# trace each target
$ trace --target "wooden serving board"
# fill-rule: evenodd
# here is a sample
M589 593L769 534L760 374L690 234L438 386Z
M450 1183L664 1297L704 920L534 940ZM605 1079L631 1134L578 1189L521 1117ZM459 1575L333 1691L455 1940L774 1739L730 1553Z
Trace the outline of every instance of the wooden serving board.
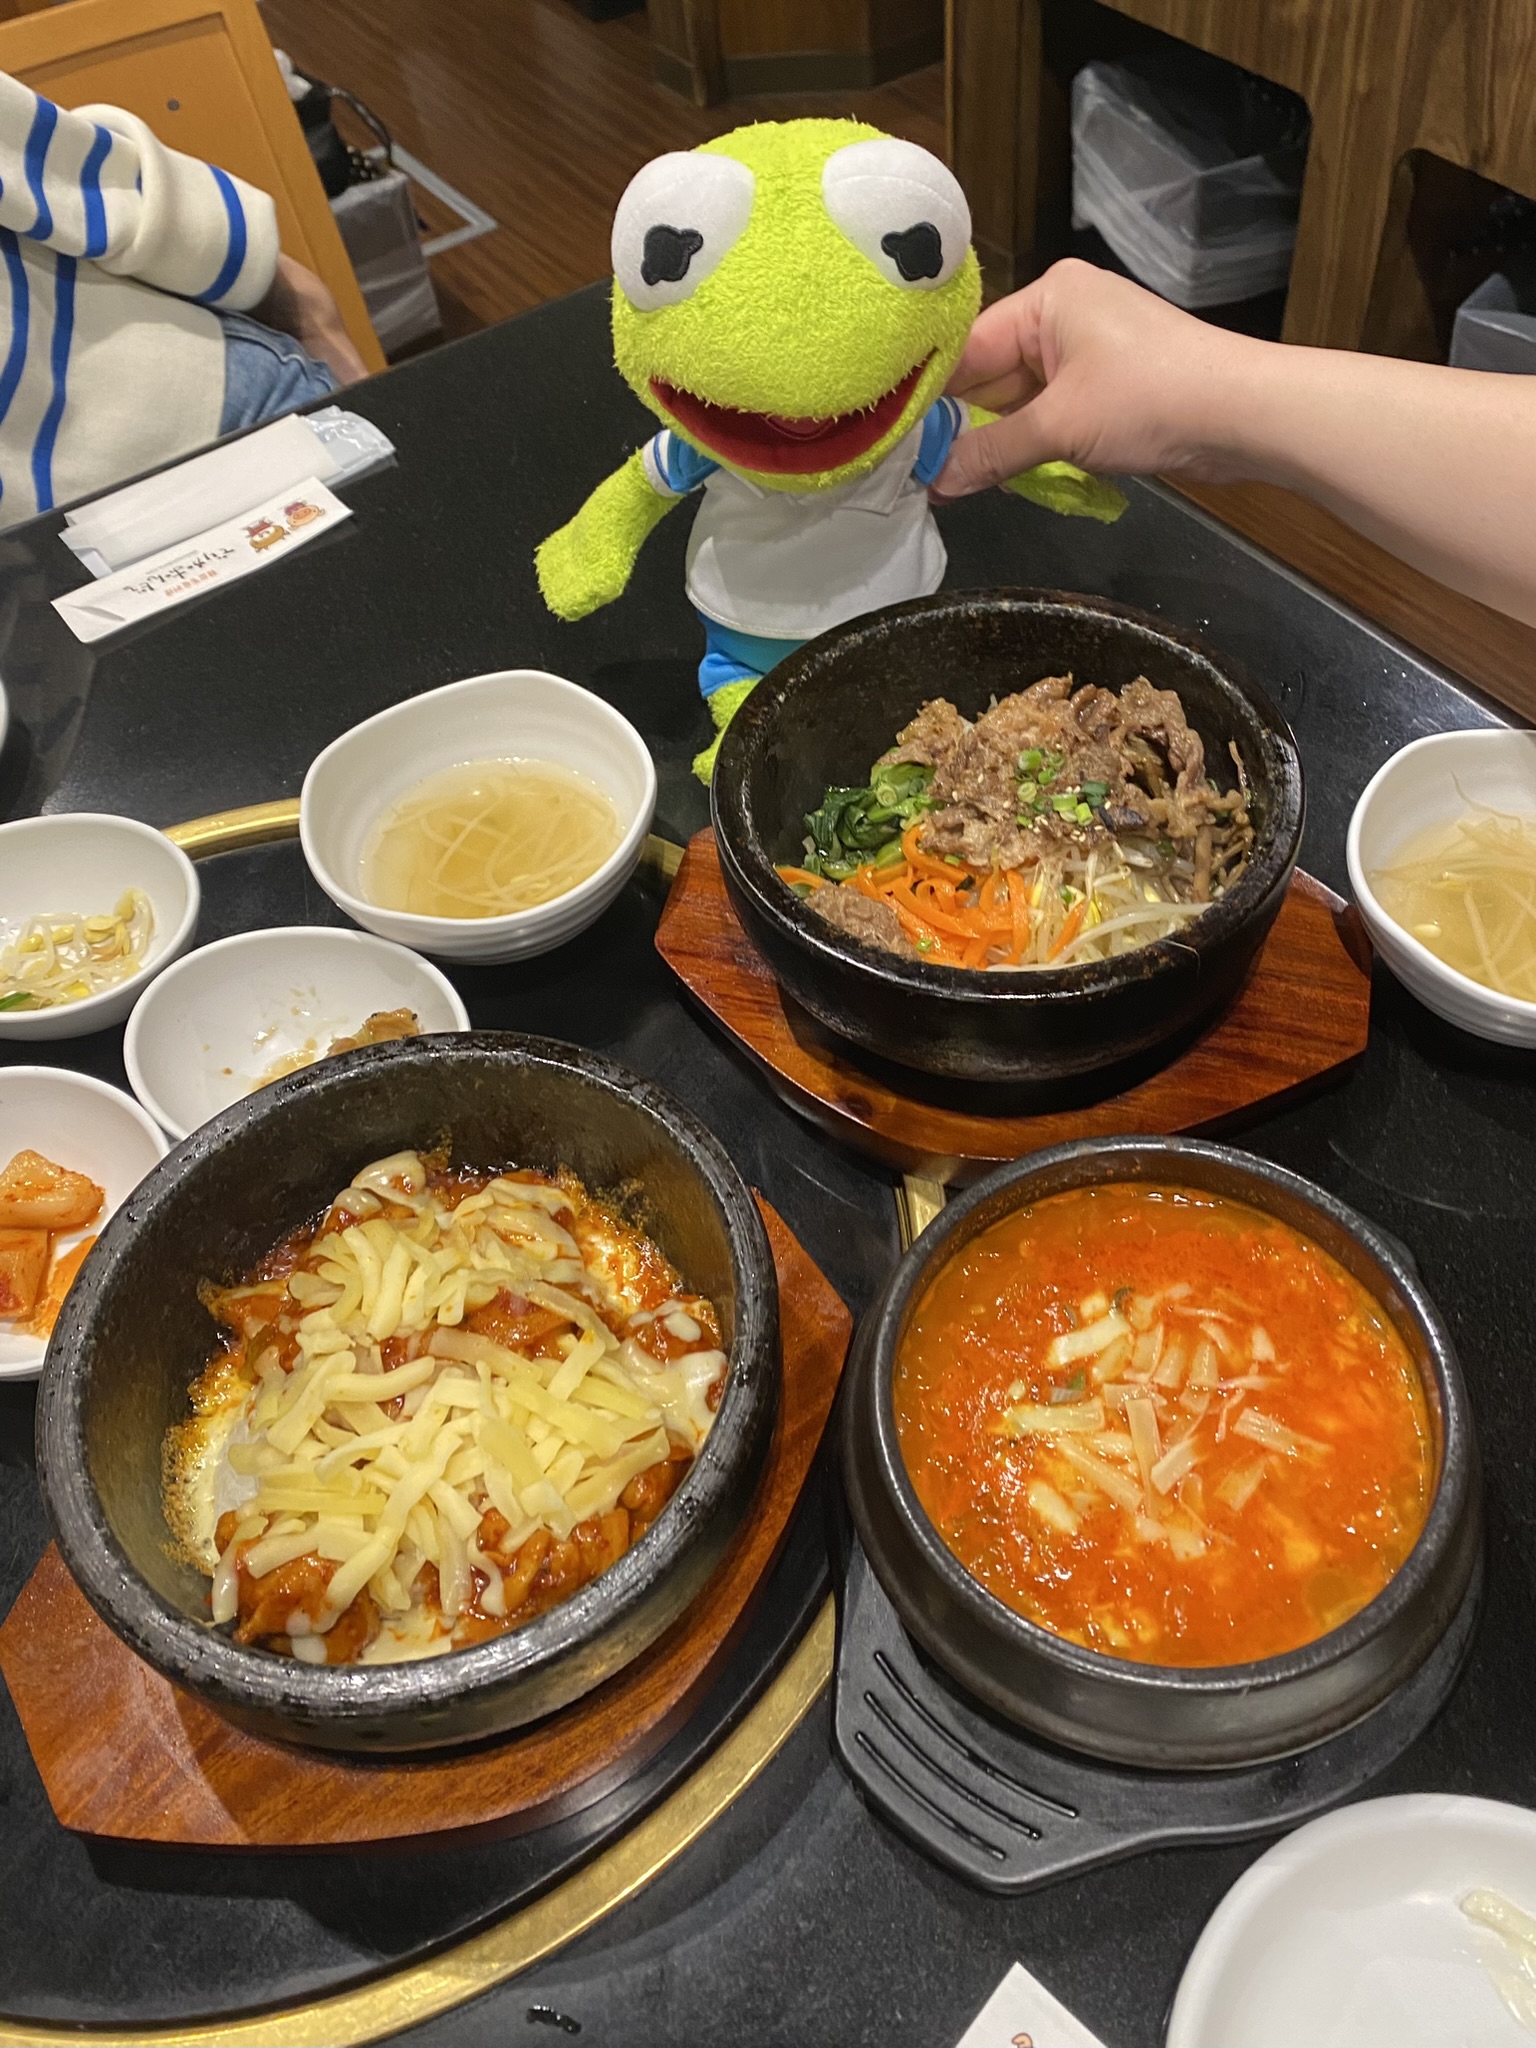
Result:
M1053 1144L1092 1136L1214 1131L1346 1070L1367 1048L1370 999L1370 945L1355 911L1311 876L1298 872L1248 981L1222 1015L1164 1065L1117 1093L1093 1097L1091 1081L1062 1087L1060 1105L1033 1102L1026 1114L1006 1105L998 1092L954 1086L877 1061L826 1030L783 991L739 924L726 890L711 829L691 840L662 915L655 945L686 987L765 1073L781 1098L829 1134L900 1171L955 1185L974 1179L997 1164Z
M465 1833L517 1834L578 1810L621 1783L661 1748L705 1690L778 1549L830 1412L853 1325L846 1307L773 1209L759 1197L779 1277L784 1370L779 1417L760 1488L736 1543L699 1596L667 1633L623 1672L568 1708L491 1746L419 1759L350 1761L332 1754L286 1748L244 1733L146 1665L97 1618L51 1545L0 1630L0 1665L54 1812L61 1824L83 1834L155 1843L230 1849L336 1849Z

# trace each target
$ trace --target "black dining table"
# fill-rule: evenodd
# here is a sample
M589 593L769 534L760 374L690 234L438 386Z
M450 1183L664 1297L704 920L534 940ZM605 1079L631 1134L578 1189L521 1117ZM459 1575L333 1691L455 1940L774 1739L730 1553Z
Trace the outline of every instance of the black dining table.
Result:
M77 1837L57 1824L8 1697L0 1714L0 2042L76 2027L179 2041L197 2024L267 2013L275 2039L329 2041L323 1998L373 1983L381 1993L363 2037L463 2048L576 2038L619 2048L949 2048L1017 1959L1113 2048L1151 2048L1203 1922L1265 1842L1150 1852L1008 1899L968 1889L869 1812L833 1755L825 1692L734 1797L646 1882L494 1988L466 1965L460 2002L417 2025L388 1985L435 1955L450 1982L465 1939L558 1889L690 1784L816 1624L832 1580L826 1534L838 1480L825 1449L785 1546L726 1665L657 1758L593 1805L529 1836L309 1856L154 1848ZM654 426L612 368L605 293L594 288L387 372L344 398L392 438L396 462L342 490L356 516L285 561L91 649L75 641L48 602L84 579L51 514L0 536L0 669L13 719L0 766L0 818L58 811L119 811L159 826L296 794L310 760L344 728L407 696L479 671L553 669L606 697L641 729L659 770L658 835L682 843L708 821L707 796L689 768L709 729L694 680L701 633L682 590L687 506L656 531L622 600L575 626L555 621L539 601L532 551ZM1369 1790L1460 1792L1536 1804L1536 1411L1531 1262L1536 1240L1536 1093L1531 1060L1443 1025L1377 967L1368 1053L1339 1084L1250 1120L1234 1142L1313 1178L1406 1243L1450 1326L1469 1387L1485 1461L1487 1590L1469 1661L1440 1717ZM1131 484L1129 513L1112 528L1058 518L996 492L941 512L952 587L1020 585L1105 594L1193 631L1260 681L1293 723L1308 779L1304 866L1345 893L1345 828L1359 791L1389 753L1429 731L1500 723L1498 708L1159 485ZM775 1205L856 1315L869 1305L900 1250L892 1179L802 1122L684 995L652 948L662 885L644 870L597 926L552 955L506 967L451 970L476 1027L542 1033L602 1050L675 1092L712 1126L747 1179ZM200 942L262 925L342 922L289 840L205 859ZM0 1610L9 1609L49 1540L33 1467L34 1387L0 1384ZM126 1086L117 1031L41 1046L0 1041L0 1067L52 1060ZM114 1729L101 1726L101 1771L114 1770Z

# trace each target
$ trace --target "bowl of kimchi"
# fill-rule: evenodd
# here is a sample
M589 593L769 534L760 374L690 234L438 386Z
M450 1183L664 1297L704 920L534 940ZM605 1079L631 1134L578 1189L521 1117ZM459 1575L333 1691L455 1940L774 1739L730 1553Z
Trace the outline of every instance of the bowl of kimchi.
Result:
M759 683L725 732L712 784L712 809L722 873L743 928L786 991L829 1031L898 1066L961 1082L1038 1086L1135 1070L1214 1017L1242 983L1283 902L1300 846L1304 807L1300 759L1287 723L1262 690L1226 661L1165 622L1097 597L1006 590L942 593L870 613L807 643Z
M228 1107L188 1138L108 1223L57 1324L38 1406L38 1464L44 1497L64 1560L98 1613L151 1667L263 1736L359 1754L425 1750L496 1735L556 1710L622 1670L680 1615L709 1579L749 1507L771 1436L779 1392L778 1293L766 1234L751 1195L708 1130L659 1089L596 1054L538 1038L456 1032L365 1047L296 1073Z
M860 1332L848 1389L843 1462L854 1522L875 1575L917 1645L969 1694L1034 1735L1120 1765L1183 1771L1245 1766L1309 1749L1367 1718L1423 1667L1475 1591L1481 1526L1478 1458L1470 1406L1447 1329L1403 1247L1331 1195L1273 1164L1206 1141L1128 1137L1066 1144L1004 1166L944 1209L907 1253Z

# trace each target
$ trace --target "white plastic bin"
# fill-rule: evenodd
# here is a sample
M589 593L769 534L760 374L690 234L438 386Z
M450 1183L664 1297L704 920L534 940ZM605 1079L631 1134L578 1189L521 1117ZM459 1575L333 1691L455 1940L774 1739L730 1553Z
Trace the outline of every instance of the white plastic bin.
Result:
M1077 73L1072 86L1073 225L1095 228L1130 273L1162 296L1190 310L1232 304L1284 287L1288 279L1306 148L1305 125L1279 90L1224 67L1201 66L1192 51L1189 62L1146 58L1126 63L1092 62Z
M1489 277L1459 306L1454 321L1450 357L1451 366L1502 372L1536 373L1536 261L1507 262L1505 268Z
M381 348L387 356L440 328L441 319L428 266L421 246L407 176L393 168L380 177L352 185L330 202Z

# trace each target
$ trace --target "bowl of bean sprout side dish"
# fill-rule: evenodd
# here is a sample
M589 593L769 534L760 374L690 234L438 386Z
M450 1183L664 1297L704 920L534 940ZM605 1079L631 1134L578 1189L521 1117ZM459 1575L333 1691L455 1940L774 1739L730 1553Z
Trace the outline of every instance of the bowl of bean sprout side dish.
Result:
M149 982L185 952L192 942L199 912L200 890L195 869L186 854L161 832L135 819L104 813L59 813L0 824L0 1038L39 1040L80 1036L122 1023Z

